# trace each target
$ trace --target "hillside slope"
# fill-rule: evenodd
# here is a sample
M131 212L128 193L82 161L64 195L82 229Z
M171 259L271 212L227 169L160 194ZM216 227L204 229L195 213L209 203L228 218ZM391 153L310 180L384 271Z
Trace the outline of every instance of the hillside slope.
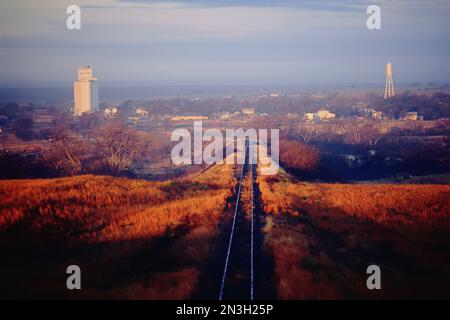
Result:
M8 298L12 297L47 298L57 297L78 298L187 298L192 295L204 260L208 257L216 234L219 218L236 184L232 167L223 165L214 167L202 174L179 180L163 182L151 182L91 175L47 180L13 180L0 182L0 254L7 263L0 265L0 271L4 278L0 295ZM76 292L66 290L66 267L71 264L80 265L83 276L83 290Z
M297 182L284 174L277 177L260 177L259 181L264 209L268 214L266 228L266 245L274 260L278 297L287 299L381 298L385 299L408 298L450 298L450 228L450 185L369 185L321 184ZM366 286L366 268L373 263L381 268L382 290L368 290Z

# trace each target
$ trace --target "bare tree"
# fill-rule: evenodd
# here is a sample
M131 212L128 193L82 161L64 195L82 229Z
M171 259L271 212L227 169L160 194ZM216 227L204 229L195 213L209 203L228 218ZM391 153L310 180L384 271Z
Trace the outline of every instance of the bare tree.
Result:
M130 168L133 162L139 154L143 152L144 148L144 142L141 136L134 130L126 128L121 124L114 123L107 125L99 130L97 134L93 136L96 146L97 155L100 157L108 169L112 174L117 175Z
M403 131L403 134L406 136L411 136L420 135L425 133L425 130L423 126L420 122L412 121L406 125L406 126Z
M301 139L301 141L307 144L313 139L317 137L321 132L319 128L315 125L313 124L310 124L306 125L302 125L298 127L293 130L293 133Z
M375 147L384 136L380 129L379 129L375 123L367 123L363 128L363 136L362 138L363 142L367 143L370 147Z
M328 126L327 125L327 130L324 130L321 135L324 140L329 143L333 141L336 141L342 134L345 130L344 126L340 123L333 123Z
M402 132L401 128L397 127L392 127L390 131L388 137L388 141L393 144L398 144L400 141L400 137L401 139Z
M50 146L46 152L48 161L52 163L57 172L62 171L71 175L76 175L82 173L84 169L84 161L88 158L91 151L89 143L81 137L71 134L65 130L60 130L54 134Z
M352 119L351 123L345 127L348 134L348 138L350 141L350 143L356 144L360 144L362 140L364 128L364 124L356 119Z

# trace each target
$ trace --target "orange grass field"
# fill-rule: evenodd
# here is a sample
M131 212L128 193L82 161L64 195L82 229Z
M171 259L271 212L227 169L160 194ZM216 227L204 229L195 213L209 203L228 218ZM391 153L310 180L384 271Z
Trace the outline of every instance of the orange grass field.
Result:
M258 177L265 212L270 214L266 219L266 246L274 259L277 292L280 299L381 298L450 298L450 185L369 185L321 184L296 182L285 173L275 177ZM382 290L369 291L366 286L366 267L372 264L378 264L382 271Z
M146 298L150 299L171 298L190 298L194 293L204 260L209 256L217 231L219 219L236 184L231 166L217 165L203 173L175 181L153 182L90 175L46 180L13 180L0 182L0 254L8 260L0 266L5 288L0 294L8 297L17 297L119 298ZM84 290L68 293L66 286L66 267L70 264L78 264L82 269Z
M90 175L46 180L5 180L0 182L0 255L4 258L0 268L4 298L90 298L167 299L195 298L199 279L207 271L206 266L218 238L219 224L224 209L231 205L236 180L232 166L217 165L204 172L173 181L153 182ZM450 278L450 202L450 185L362 185L322 184L297 182L285 173L275 176L259 176L258 181L267 222L264 228L265 246L273 260L277 296L282 299L425 298L448 298ZM83 277L83 290L67 291L66 286L66 267L71 264L80 265ZM382 271L382 290L369 291L366 287L366 267L372 264L378 264ZM242 197L245 209L248 213L250 178L246 177Z

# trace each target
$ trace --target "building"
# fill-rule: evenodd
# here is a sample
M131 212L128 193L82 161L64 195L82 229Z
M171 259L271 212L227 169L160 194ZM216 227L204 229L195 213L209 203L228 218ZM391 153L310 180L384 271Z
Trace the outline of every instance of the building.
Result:
M392 68L391 63L387 63L386 68L386 77L385 92L384 99L386 99L394 96L394 90L392 76Z
M232 115L228 112L225 112L219 115L219 119L226 120L230 118L231 118Z
M138 115L142 117L147 117L149 116L149 112L146 110L142 108L137 108L135 112Z
M367 118L369 118L377 120L382 120L383 118L383 112L370 108L361 108L357 110L361 111L359 112L362 114Z
M383 112L374 110L371 113L371 117L372 119L381 120L383 119Z
M116 107L112 107L104 109L104 116L108 118L109 117L113 117L117 114L118 110Z
M253 108L244 108L240 111L242 111L242 114L247 115L255 115L255 109Z
M78 69L78 79L74 83L74 115L79 116L83 114L98 110L99 106L99 102L98 85L97 79L92 75L92 70L89 66L87 67L83 67Z
M404 115L403 120L406 120L415 121L419 120L419 117L418 112L407 112L405 116ZM423 117L422 118L423 120Z
M313 121L314 119L314 113L305 113L304 115L304 119L308 121Z
M184 116L177 116L171 117L171 120L174 121L190 121L203 120L207 120L208 118L208 116L194 115L186 115Z
M321 109L315 113L306 113L304 114L304 118L306 121L321 120L319 121L335 119L336 115L333 113L329 111L324 109Z
M320 110L314 114L314 118L316 118L320 120L326 120L335 119L336 115L328 110L322 109Z

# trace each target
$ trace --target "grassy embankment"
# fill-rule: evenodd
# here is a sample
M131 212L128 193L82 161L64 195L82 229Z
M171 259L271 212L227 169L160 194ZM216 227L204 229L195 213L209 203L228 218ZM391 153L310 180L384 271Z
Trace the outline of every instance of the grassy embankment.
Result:
M3 280L1 295L5 297L57 298L188 298L194 293L204 262L210 254L217 231L219 218L236 183L231 166L216 166L202 174L174 181L162 182L150 182L92 175L46 180L12 180L0 182L0 254L4 262L0 267ZM82 272L82 291L70 291L66 289L66 267L71 264L80 265Z
M403 298L450 297L450 215L450 186L442 185L363 185L321 184L297 182L284 173L274 177L258 176L264 209L268 216L265 230L266 246L274 259L278 298L289 299L354 298ZM382 290L369 291L366 287L366 267L372 264L380 265L382 274Z

